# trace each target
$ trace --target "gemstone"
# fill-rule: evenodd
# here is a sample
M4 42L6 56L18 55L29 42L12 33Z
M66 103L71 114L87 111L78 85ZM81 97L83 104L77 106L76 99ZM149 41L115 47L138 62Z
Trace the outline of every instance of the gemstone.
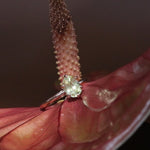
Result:
M62 82L62 87L65 92L67 95L73 97L71 98L76 98L77 97L81 94L82 90L80 83L75 79L75 77L69 75L65 75L65 76Z

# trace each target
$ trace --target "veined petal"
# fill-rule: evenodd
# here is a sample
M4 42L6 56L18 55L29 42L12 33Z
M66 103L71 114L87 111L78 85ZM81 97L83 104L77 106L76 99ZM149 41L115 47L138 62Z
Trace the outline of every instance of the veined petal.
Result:
M38 109L40 108L6 108L4 109L0 109L0 138L6 134L8 134L8 133L16 128L21 125L33 118L39 115L42 112Z
M113 150L119 146L132 135L135 130L137 129L150 113L150 49L141 57L129 64L106 76L94 81L83 84L81 97L76 99L68 98L62 103L51 106L44 112L40 111L39 108L20 108L0 109L0 138L1 136L0 147L1 150L19 150L17 149L26 150L68 150L68 148L74 150L78 149L83 150ZM97 89L100 92L97 94Z
M107 129L109 125L110 120L109 115L106 111L99 113L91 110L84 105L81 99L77 99L76 101L71 102L65 101L63 105L62 106L60 118L60 126L59 130L62 138L63 140L72 143L80 143L91 142L99 138L102 134L103 130Z
M130 137L136 129L137 129L150 113L150 50L145 53L145 54L129 64L106 76L100 79L90 82L83 84L83 91L80 99L72 101L65 101L63 105L61 110L60 123L60 132L62 139L65 143L67 141L71 143L79 143L81 144L89 142L93 145L92 150L97 150L101 149L104 150L108 149L109 150L114 149L123 143L126 139ZM98 90L100 93L96 94Z
M147 81L149 76L150 70L150 50L148 50L148 51L134 61L125 66L110 74L97 80L90 82L84 83L83 86L83 92L81 98L82 96L83 101L86 106L94 111L100 111L106 108L123 94L129 91L129 92L137 86L142 86L138 84L141 82L145 83L145 86L148 86L146 79Z
M58 125L59 111L60 105L54 106L56 107L51 107L46 111L36 116L17 127L13 130L3 137L2 138L0 144L0 148L3 150L45 150L51 147L56 143L58 142L60 138L58 134Z

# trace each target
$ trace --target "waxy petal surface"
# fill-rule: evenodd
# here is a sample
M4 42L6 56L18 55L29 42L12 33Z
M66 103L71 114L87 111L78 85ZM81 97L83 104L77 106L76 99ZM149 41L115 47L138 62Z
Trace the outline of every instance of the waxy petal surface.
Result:
M120 146L125 140L127 140L146 118L150 113L150 50L145 53L145 54L129 64L106 76L91 82L83 83L83 91L80 98L74 99L68 99L61 103L50 106L47 110L42 112L39 108L18 108L0 109L0 150L19 150L17 149L25 150L69 150L67 149L76 150L113 150Z
M41 110L40 112L39 108L8 108L4 109L0 109L0 137L1 137L8 133L14 129L28 121L33 118L39 115L40 113L41 115Z
M63 105L62 106L60 120L60 133L63 140L72 143L79 143L90 142L95 140L101 136L104 129L106 129L109 125L109 114L105 111L101 113L95 112L87 108L83 103L81 99L77 99L76 101L71 102L65 101Z
M144 83L145 77L145 76L149 74L150 70L150 50L148 50L144 55L138 58L134 61L129 64L106 76L97 80L83 84L83 89L82 98L85 105L91 109L95 111L100 111L106 108L118 98L119 96L133 88L137 85L139 81L143 81Z
M90 82L83 84L83 92L80 99L71 102L65 101L63 105L61 110L60 125L60 133L63 140L72 143L79 143L92 142L94 149L109 149L113 149L119 145L127 139L139 126L146 118L150 113L150 50L145 53L145 54L129 64L106 76L100 79ZM99 141L96 143L94 145L94 141Z
M60 105L57 105L57 106L49 108L48 110L36 116L35 116L19 126L18 126L6 135L1 138L0 146L1 150L19 150L17 149L26 150L45 150L51 147L60 140L60 138L58 134L58 122Z

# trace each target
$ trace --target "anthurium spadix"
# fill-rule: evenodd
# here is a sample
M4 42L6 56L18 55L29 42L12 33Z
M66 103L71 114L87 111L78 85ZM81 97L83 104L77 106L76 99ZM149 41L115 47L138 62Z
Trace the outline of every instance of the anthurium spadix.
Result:
M74 29L70 14L63 0L50 0L50 17L53 36L53 41L57 62L60 85L62 90L48 100L39 107L31 108L12 108L0 109L0 150L113 150L119 147L122 143L128 139L147 117L150 113L150 49L141 56L132 62L121 68L107 75L92 81L86 82L81 77L80 67L78 53L76 38Z

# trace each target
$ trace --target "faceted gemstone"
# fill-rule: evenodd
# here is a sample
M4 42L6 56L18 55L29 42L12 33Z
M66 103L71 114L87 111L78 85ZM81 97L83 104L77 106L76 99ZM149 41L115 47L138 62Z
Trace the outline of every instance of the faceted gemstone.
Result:
M82 91L80 83L75 79L75 77L68 75L66 75L63 80L62 83L62 87L65 92L67 95L72 97L73 98L78 97L81 93Z

